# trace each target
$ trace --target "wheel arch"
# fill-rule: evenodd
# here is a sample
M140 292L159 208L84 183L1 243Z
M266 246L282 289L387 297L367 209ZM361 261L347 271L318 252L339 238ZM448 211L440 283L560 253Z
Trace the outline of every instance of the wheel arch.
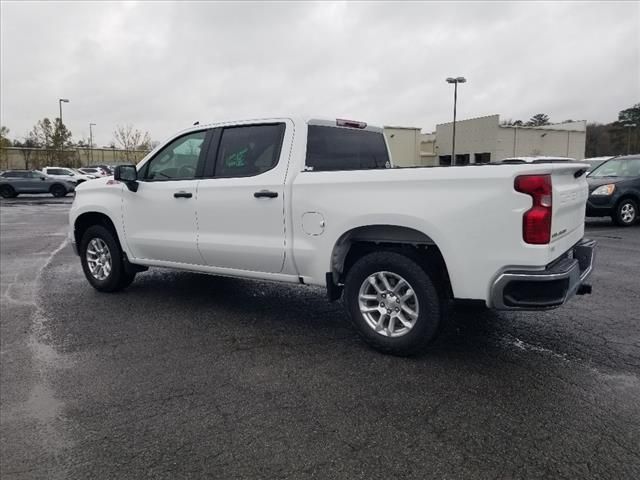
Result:
M436 280L442 284L444 293L452 297L452 289L446 262L440 249L436 243L430 236L419 230L405 226L382 224L374 224L354 228L342 234L334 244L331 255L331 271L326 274L328 294L331 300L339 298L341 291L340 285L349 269L359 258L374 251L385 250L399 251L416 260L421 266L437 276Z
M110 230L114 235L119 244L119 245L122 250L122 243L119 238L118 232L114 223L108 215L100 212L91 211L80 214L74 221L74 238L77 246L79 246L84 234L88 228L94 225L101 225Z
M616 202L616 208L625 200L631 199L632 200L640 207L640 195L633 191L629 191L624 193L620 195L620 197Z
M64 188L65 191L68 191L68 189L63 183L59 182L54 182L56 183L51 184L49 188L49 192L51 193L56 187L60 187Z

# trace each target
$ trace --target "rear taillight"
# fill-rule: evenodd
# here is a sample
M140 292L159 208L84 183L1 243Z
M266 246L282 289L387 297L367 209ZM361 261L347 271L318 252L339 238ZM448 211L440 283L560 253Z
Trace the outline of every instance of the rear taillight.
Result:
M552 183L550 175L525 175L516 177L514 187L516 191L530 195L533 201L532 207L523 214L523 239L526 243L533 244L549 244L551 235L552 205Z

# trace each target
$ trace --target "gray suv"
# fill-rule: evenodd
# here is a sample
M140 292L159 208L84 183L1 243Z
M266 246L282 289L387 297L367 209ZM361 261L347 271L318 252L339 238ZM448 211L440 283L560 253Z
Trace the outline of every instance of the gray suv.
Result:
M48 176L40 172L33 170L10 170L0 173L0 195L4 198L13 198L24 193L50 193L55 197L64 197L70 192L74 191L75 187L74 183Z

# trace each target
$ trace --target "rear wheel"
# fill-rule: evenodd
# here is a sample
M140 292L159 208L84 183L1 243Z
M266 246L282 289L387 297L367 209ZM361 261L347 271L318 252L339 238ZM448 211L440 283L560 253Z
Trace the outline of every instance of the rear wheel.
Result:
M0 195L4 198L13 198L17 196L17 195L13 187L9 185L3 185L1 186L0 187Z
M400 253L387 251L369 253L356 261L347 274L345 281L344 298L349 315L358 332L369 345L385 353L404 356L413 354L425 349L437 334L442 312L441 302L436 286L429 275L416 261Z
M55 184L50 188L50 192L53 196L58 198L66 196L68 192L66 188L63 185L59 184Z
M630 226L634 224L638 218L638 205L634 200L630 199L623 199L617 206L614 214L613 219L616 224L620 226Z
M124 289L132 283L135 277L135 273L126 273L124 266L124 259L122 251L114 234L108 229L100 225L95 225L88 228L81 239L80 252L83 270L88 281L96 290L104 292L112 292Z

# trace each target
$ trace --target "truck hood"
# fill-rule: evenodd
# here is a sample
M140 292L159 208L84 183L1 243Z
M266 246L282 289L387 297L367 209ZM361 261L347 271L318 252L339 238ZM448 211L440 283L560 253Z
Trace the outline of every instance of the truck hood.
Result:
M91 190L105 187L108 185L112 185L115 183L120 183L114 181L112 176L108 177L99 177L90 181L86 181L77 186L76 189L81 191L86 190Z

